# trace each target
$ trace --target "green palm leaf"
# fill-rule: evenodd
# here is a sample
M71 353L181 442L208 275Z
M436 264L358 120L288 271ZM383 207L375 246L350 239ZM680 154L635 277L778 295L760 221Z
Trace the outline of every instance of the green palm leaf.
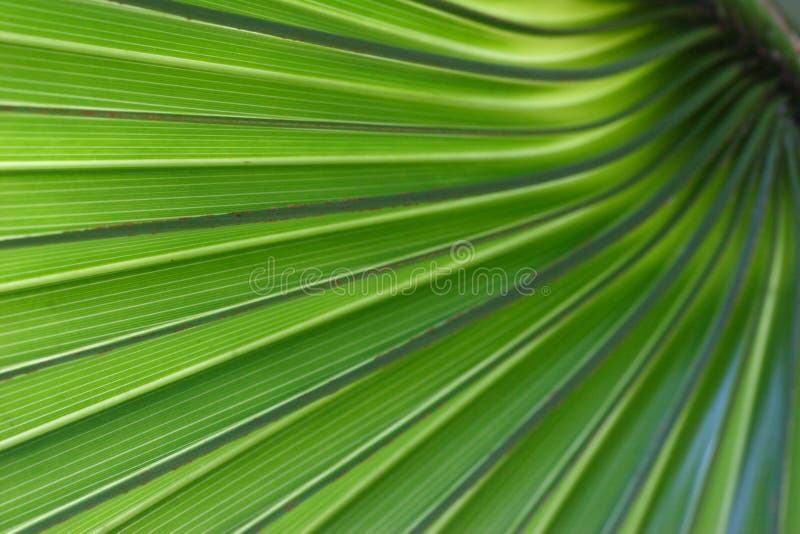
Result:
M800 489L797 381L800 344L800 186L796 105L800 72L793 10L780 3L731 0L713 5L685 1L289 0L68 0L0 1L0 333L0 530L14 532L396 531L505 532L792 532L800 525Z

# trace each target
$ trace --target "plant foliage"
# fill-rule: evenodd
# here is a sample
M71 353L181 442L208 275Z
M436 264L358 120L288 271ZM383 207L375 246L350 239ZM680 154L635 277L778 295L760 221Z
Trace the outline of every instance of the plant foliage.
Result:
M787 532L800 525L800 436L797 389L800 322L800 182L791 47L786 40L743 40L741 20L695 2L636 0L28 0L0 2L0 530L83 532L416 531L479 532Z

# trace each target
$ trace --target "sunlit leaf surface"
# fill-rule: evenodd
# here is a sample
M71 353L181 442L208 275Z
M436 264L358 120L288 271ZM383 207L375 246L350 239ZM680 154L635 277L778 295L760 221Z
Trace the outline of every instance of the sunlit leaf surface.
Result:
M701 2L634 0L24 0L0 0L0 423L0 530L83 532L553 532L790 532L800 528L800 438L797 389L800 336L800 148L789 65L783 75Z

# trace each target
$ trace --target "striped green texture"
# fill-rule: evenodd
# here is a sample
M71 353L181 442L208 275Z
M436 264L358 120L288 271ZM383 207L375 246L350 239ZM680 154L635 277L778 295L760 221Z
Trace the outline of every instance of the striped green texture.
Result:
M363 532L710 533L797 532L800 527L800 376L800 135L792 85L702 2L674 0L0 0L0 532Z

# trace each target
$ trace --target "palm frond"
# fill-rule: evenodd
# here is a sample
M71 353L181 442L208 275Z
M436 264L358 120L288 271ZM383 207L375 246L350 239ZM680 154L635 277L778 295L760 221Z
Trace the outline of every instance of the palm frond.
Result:
M675 1L301 0L250 1L212 0L0 0L0 378L0 530L15 532L443 531L454 532L791 532L800 522L800 488L797 380L800 345L800 187L795 75L790 36L772 32L760 4L732 1L718 10L700 3ZM777 54L738 45L745 34Z

